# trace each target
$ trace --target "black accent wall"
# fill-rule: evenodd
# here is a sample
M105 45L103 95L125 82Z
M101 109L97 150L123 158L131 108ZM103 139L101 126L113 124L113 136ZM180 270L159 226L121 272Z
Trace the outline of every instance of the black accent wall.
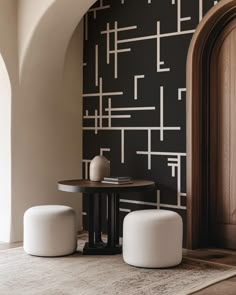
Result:
M155 193L121 195L120 209L122 222L123 218L128 212L139 209L160 208L173 210L181 214L186 225L186 118L185 110L186 104L186 60L189 44L195 29L202 17L217 1L207 0L99 0L90 9L84 19L84 60L83 105L83 173L84 179L88 177L89 162L95 155L102 154L111 161L111 175L127 175L137 178L155 180L158 184L159 190ZM87 204L85 195L83 207L84 228L87 228ZM106 206L104 198L103 206L104 212L104 231L106 216Z

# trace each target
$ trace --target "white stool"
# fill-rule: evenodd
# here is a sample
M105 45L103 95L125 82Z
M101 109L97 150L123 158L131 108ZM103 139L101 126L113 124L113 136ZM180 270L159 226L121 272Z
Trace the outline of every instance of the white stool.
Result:
M67 255L73 253L76 249L77 244L76 233L76 220L75 211L71 208L66 206L52 205L45 205L43 206L36 206L29 209L25 212L24 217L24 251L28 254L39 256L60 256Z
M172 211L164 210L141 210L139 211L135 211L130 213L125 217L123 225L123 258L125 262L133 266L151 268L161 268L174 266L180 264L182 259L182 234L183 230L182 219L178 214Z

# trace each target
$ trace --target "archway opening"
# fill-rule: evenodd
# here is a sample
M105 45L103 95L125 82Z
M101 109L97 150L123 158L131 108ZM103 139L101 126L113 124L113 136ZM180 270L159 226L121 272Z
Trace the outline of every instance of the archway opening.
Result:
M80 124L81 109L80 104L82 77L82 32L76 29L83 15L96 0L79 1L75 0L49 0L42 3L36 3L32 5L31 1L20 2L18 6L18 44L19 62L16 66L16 76L19 80L19 84L13 94L12 105L13 120L12 129L12 151L11 204L11 242L21 241L23 236L23 214L30 207L45 204L64 204L73 207L76 211L78 216L81 216L81 198L76 198L71 194L62 193L57 190L57 180L81 176L81 138L78 131ZM78 230L82 227L80 219L78 217Z
M230 124L228 118L232 110L228 107L231 101L235 101L233 95L226 95L225 89L232 90L234 85L227 86L227 74L230 78L233 74L233 70L227 64L227 60L232 58L230 51L232 46L236 45L234 38L234 33L236 10L236 1L228 0L222 0L217 6L210 10L200 24L195 33L189 49L187 65L187 194L188 198L187 225L187 248L194 248L212 246L217 246L233 248L228 242L221 244L222 240L230 240L230 236L234 236L234 223L232 215L234 211L234 207L236 200L236 194L226 194L227 186L233 189L233 182L227 184L225 180L227 174L233 179L234 168L231 165L229 159L233 158L233 150L229 148L233 141L231 140L236 124L231 120ZM230 209L228 213L229 217L228 228L222 227L225 213L220 209L220 206L226 206L227 201ZM224 141L223 135L228 133L228 142ZM232 199L231 206L229 200Z

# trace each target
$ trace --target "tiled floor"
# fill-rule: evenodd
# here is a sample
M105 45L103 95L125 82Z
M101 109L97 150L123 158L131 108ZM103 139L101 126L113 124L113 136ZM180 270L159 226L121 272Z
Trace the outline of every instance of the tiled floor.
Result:
M202 249L193 251L187 250L183 250L183 255L186 256L214 262L235 266L236 268L236 251L225 250L221 249ZM200 295L236 295L236 276L229 279L213 285L201 291L194 293ZM22 242L14 243L4 243L0 242L0 250L10 249L13 248L20 247L23 245ZM82 238L85 238L84 234Z

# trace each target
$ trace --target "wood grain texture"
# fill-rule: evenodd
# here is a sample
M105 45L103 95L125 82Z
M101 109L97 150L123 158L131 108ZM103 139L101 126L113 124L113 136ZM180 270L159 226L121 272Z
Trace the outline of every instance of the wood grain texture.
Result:
M236 229L235 225L231 224L225 224L221 223L223 224L218 224L215 231L215 236L216 246L223 248L236 249Z
M216 71L218 78L211 86L217 89L217 98L211 95L211 102L216 104L217 120L213 126L210 126L211 130L215 127L217 131L216 146L212 147L217 150L216 157L216 170L211 171L211 175L216 178L216 206L217 222L222 223L229 223L230 191L230 118L230 112L231 90L231 83L230 79L231 75L231 50L230 46L231 40L231 33L224 40L219 53L218 59L213 61L215 62L217 67ZM214 73L215 69L213 68L210 73ZM214 197L214 195L209 195L210 199ZM218 49L218 43L214 46Z
M187 209L187 247L190 249L200 247L208 243L207 238L207 205L207 194L209 189L206 182L207 175L206 171L209 159L204 157L204 139L203 137L205 130L204 122L210 119L203 116L207 115L207 110L204 106L208 100L207 94L206 81L210 77L206 75L208 70L206 67L210 60L209 52L211 51L216 38L236 15L236 0L221 0L218 4L209 11L201 21L194 34L189 48L187 62L187 106L186 110L187 114ZM205 231L205 235L201 234Z
M212 245L227 248L236 249L236 233L235 218L236 188L235 184L236 174L235 147L236 149L235 138L236 128L235 103L236 83L235 79L236 59L235 55L236 49L236 20L232 20L225 28L219 36L212 53L211 65L210 100L210 135L211 139L210 150L211 167L210 172L210 191L209 195L210 213L210 229L211 237L210 241Z
M214 223L219 222L229 222L229 212L230 190L230 153L229 149L230 145L230 122L229 118L231 85L230 80L230 51L231 37L229 30L225 29L219 37L212 52L211 67L210 103L211 107L210 114L210 138L211 146L210 144L211 168L210 179L211 185L210 187L211 219L215 221Z
M229 212L230 224L235 224L235 230L234 234L236 238L236 72L236 31L235 27L231 34L231 44L230 48L231 66L231 80L230 110L229 114L230 120L230 205ZM235 243L235 250L236 248L236 241Z

